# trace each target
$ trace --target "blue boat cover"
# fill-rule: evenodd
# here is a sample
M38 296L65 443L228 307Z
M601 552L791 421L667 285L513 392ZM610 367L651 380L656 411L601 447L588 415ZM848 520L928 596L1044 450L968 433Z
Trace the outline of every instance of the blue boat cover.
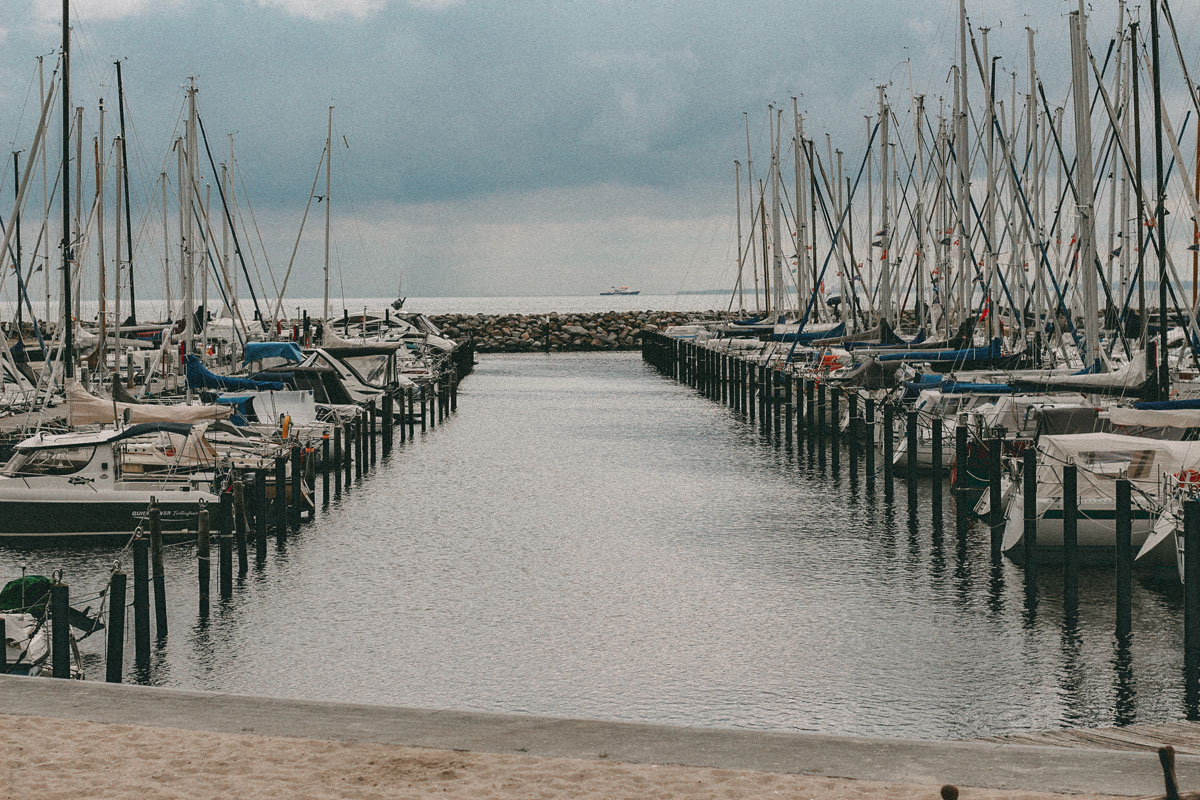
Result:
M1007 384L999 383L981 383L962 381L944 381L941 387L941 392L953 394L961 393L982 394L1006 394L1015 393L1019 390Z
M288 361L299 363L303 360L303 355L298 345L294 342L247 342L245 346L243 364L267 358L282 358Z
M840 337L845 335L845 327L844 323L839 323L835 328L825 331L817 331L782 334L771 334L770 339L774 341L805 343L820 339L835 338Z
M229 391L254 390L268 390L281 391L285 388L281 382L260 381L217 375L209 371L203 364L198 356L190 353L186 358L186 378L189 387L195 389L219 389Z
M1191 410L1200 409L1200 398L1195 398L1191 399L1186 399L1162 401L1142 401L1133 403L1134 408L1142 410Z
M245 426L249 424L250 418L253 414L252 405L253 395L234 395L227 394L216 397L216 403L222 405L229 405L234 407L234 412L227 420L237 426Z

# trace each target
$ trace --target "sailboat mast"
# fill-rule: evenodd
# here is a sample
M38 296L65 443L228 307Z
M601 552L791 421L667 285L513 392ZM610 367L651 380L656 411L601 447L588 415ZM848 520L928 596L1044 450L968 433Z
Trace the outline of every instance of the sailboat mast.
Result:
M736 289L739 305L739 311L745 311L743 279L743 268L744 264L743 247L742 212L740 185L740 161L735 159L735 196L737 219L737 271ZM403 296L401 292L398 296Z
M330 315L329 306L330 245L331 211L332 200L331 189L332 135L332 119L334 107L330 106L328 110L328 122L325 164L326 168L325 207L324 275L322 320L328 320Z
M774 144L772 150L772 270L771 276L772 288L772 307L776 318L781 318L785 310L784 296L785 288L783 279L782 252L780 183L781 179L780 167L782 123L782 109L777 109L771 122L774 126Z
M63 281L62 312L64 327L63 350L64 374L67 379L74 378L73 348L74 344L71 315L71 265L73 258L73 249L71 243L71 218L69 153L71 120L70 89L70 69L69 0L62 0L62 39L63 61L62 98L62 139L61 146L63 163L62 176L62 271Z
M1095 246L1093 197L1094 191L1089 98L1090 94L1087 66L1086 18L1083 8L1084 0L1080 0L1080 9L1071 16L1071 31L1074 107L1077 159L1078 259L1079 285L1083 293L1082 301L1085 329L1084 367L1090 370L1099 368L1099 347L1097 325L1097 278L1095 264Z
M121 61L115 62L117 78L120 132L121 162L122 167L120 176L123 186L125 222L125 229L127 238L129 266L128 271L129 295L129 315L131 324L136 324L135 288L132 259L132 240L131 207L129 184L126 139L125 111Z
M878 96L880 128L880 180L881 194L880 221L880 287L879 294L882 319L892 325L894 300L893 296L891 268L889 253L890 235L889 170L889 121L890 111L885 98L884 88L881 84L878 88Z
M1159 329L1159 398L1165 399L1169 398L1169 364L1167 345L1167 335L1168 329L1166 272L1167 264L1165 233L1165 187L1162 145L1162 109L1158 20L1159 0L1151 0L1151 22L1152 78L1154 109L1156 171L1155 176L1156 219L1155 224L1158 245L1160 322Z

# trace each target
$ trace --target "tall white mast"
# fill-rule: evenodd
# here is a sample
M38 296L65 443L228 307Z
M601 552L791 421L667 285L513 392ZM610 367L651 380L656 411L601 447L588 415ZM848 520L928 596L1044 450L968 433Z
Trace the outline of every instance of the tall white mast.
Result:
M771 121L775 129L772 153L772 237L772 305L774 314L777 319L781 318L785 310L785 286L783 278L781 231L782 225L780 191L780 155L781 143L782 109L777 109Z
M330 318L329 299L330 249L331 210L332 203L331 184L332 142L332 118L334 107L330 106L328 110L328 124L326 148L326 159L325 216L324 267L324 281L322 315L322 320L326 321Z
M1074 116L1078 165L1076 183L1079 233L1078 249L1080 282L1085 329L1084 367L1099 368L1099 355L1097 293L1097 278L1095 264L1094 199L1093 166L1089 101L1090 97L1087 56L1086 17L1084 13L1084 0L1079 1L1079 10L1070 15L1073 84Z
M891 236L889 184L889 121L890 111L885 98L885 86L878 86L878 93L880 136L881 181L880 240L880 304L881 318L893 325L893 309L894 305L889 247Z

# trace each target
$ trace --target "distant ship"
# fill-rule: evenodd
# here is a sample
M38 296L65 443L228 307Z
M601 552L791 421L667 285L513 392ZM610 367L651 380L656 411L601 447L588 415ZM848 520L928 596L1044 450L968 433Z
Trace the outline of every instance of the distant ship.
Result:
M600 293L601 296L617 295L638 295L640 290L632 290L627 286L622 286L620 287L612 287L609 291L605 291Z

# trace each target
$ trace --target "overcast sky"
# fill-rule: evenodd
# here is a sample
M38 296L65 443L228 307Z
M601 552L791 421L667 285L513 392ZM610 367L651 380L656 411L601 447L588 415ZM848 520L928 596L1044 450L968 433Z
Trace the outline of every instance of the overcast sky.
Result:
M145 211L160 170L176 175L170 142L179 134L185 83L195 75L202 116L218 161L227 160L227 133L235 133L240 199L250 204L273 270L282 278L323 148L328 106L335 105L334 295L392 295L403 270L405 295L591 294L617 283L656 293L730 286L735 269L734 158L746 160L742 111L749 111L755 158L766 162L766 104L798 98L810 133L860 159L879 83L907 110L911 81L935 114L953 58L957 0L764 0L760 2L589 0L74 0L73 98L85 108L88 147L97 127L97 97L116 110L114 61L122 58L139 217L138 282L160 284L161 221ZM11 149L28 150L37 111L36 57L59 49L58 3L0 0L0 135ZM1067 87L1067 0L990 0L967 3L973 26L992 26L991 52L1025 81L1025 26L1034 27L1048 91L1061 98ZM324 207L313 205L288 295L319 296ZM1097 2L1089 39L1102 54L1116 21L1116 2ZM1185 46L1196 42L1197 12L1175 3ZM0 172L0 215L11 213L11 155ZM109 114L106 135L116 134L116 114Z

